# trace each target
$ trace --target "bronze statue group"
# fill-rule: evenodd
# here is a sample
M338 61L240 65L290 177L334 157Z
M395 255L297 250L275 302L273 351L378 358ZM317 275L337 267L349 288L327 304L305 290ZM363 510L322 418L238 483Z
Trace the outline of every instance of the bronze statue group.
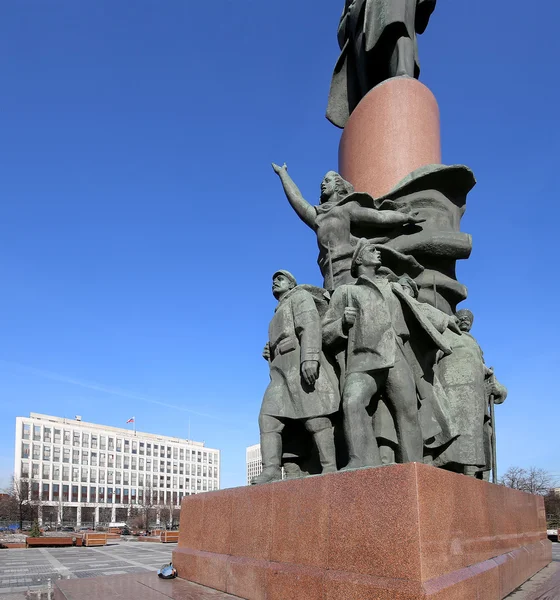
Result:
M397 186L391 200L376 201L367 194L357 192L335 172L328 172L321 185L321 204L315 207L306 202L284 167L272 166L280 177L288 200L300 218L316 232L320 251L319 262L325 278L324 288L298 284L290 271L277 271L273 276L272 291L278 302L263 355L269 363L271 381L265 393L259 418L263 472L252 483L265 483L289 477L406 462L421 462L479 478L487 478L492 465L492 424L488 405L503 402L507 393L484 362L482 351L470 332L474 318L469 310L452 310L452 303L467 295L448 267L450 259L458 258L463 234L450 229L442 234L441 223L457 209L457 199L472 187L453 177L458 193L446 184L451 169L469 179L466 167L433 166L419 171ZM413 251L430 243L432 253Z

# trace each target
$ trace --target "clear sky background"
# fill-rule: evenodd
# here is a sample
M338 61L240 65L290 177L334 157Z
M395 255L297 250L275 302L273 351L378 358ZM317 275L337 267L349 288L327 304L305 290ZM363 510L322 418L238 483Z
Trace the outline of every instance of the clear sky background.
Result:
M0 486L7 484L12 473L15 417L33 411L121 427L135 415L138 430L184 437L190 436L222 451L222 486L245 484L245 447L258 441L257 416L269 373L261 354L275 302L270 291L270 276L278 268L290 269L301 282L321 284L315 238L290 209L269 163L285 161L307 199L317 203L322 174L336 167L339 132L324 117L331 73L338 54L336 31L343 0L269 2L261 0L123 0L22 0L0 3L0 212ZM469 198L462 229L475 237L472 258L458 265L459 279L469 287L467 306L476 313L474 332L498 377L509 389L508 401L497 409L500 472L512 465L544 467L560 477L558 276L559 166L560 147L557 25L560 11L557 0L541 0L534 10L518 0L441 0L425 35L420 38L422 80L435 93L441 108L443 163L464 163L473 169L479 182Z

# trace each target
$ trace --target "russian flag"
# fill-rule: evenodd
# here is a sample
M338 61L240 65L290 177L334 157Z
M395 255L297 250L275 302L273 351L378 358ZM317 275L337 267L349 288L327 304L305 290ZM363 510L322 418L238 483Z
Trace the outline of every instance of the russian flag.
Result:
M135 421L135 417L131 417L133 418L128 419L126 423L128 424L129 423L133 423Z

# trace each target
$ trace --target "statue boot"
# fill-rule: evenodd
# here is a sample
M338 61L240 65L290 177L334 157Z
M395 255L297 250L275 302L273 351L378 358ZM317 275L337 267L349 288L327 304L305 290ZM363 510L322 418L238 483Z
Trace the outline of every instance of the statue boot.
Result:
M337 472L336 457L336 453L334 439L334 433L332 427L329 427L313 433L314 440L318 451L323 474L328 473Z
M262 433L260 437L261 452L262 456L263 470L261 474L251 480L251 484L256 485L282 480L281 460L282 454L282 440L280 432L272 432L270 433Z

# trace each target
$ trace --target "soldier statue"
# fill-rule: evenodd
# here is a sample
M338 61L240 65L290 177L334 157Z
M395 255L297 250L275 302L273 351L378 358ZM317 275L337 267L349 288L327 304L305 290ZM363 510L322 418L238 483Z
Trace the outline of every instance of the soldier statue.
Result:
M327 361L322 351L322 334L320 308L323 313L327 305L327 292L321 288L304 285L298 285L293 275L287 271L281 270L273 274L272 293L279 302L269 326L269 340L262 355L270 364L270 381L263 399L259 420L263 472L252 480L253 485L280 480L283 451L283 430L292 421L300 421L312 436L318 453L323 473L337 471L333 427L330 416L338 411L340 403L337 379L334 370Z

